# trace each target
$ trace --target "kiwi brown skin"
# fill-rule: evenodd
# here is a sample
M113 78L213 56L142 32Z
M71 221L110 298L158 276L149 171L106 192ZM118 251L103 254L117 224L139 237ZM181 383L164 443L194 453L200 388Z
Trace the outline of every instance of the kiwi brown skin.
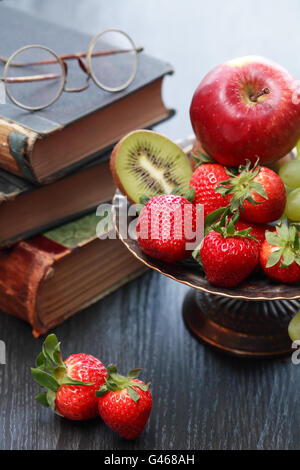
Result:
M128 201L132 204L136 203L129 196L126 192L124 186L123 186L116 170L116 161L119 148L123 142L125 138L126 138L137 131L134 131L130 133L125 135L115 146L112 151L110 159L110 169L116 186L124 196L126 194Z

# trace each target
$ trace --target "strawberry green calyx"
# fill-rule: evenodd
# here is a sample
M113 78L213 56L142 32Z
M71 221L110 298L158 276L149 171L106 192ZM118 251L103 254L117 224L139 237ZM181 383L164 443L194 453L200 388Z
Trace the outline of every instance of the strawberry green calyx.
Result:
M223 237L223 238L234 237L249 238L255 241L258 241L254 237L250 235L252 228L250 227L244 230L238 231L235 229L235 225L238 221L240 217L240 212L241 211L237 210L233 213L229 205L225 208L222 208L223 210L222 214L219 219L215 222L210 224L210 225L205 227L207 231L205 232L206 234L211 231L219 232ZM207 219L204 223L207 224ZM208 219L211 214L206 218Z
M176 187L171 193L172 195L176 195L184 197L187 201L193 203L193 202L195 198L195 190L194 188L190 188L187 190L182 189L181 187ZM142 196L140 197L139 202L140 204L145 205L149 202L151 198L147 197L149 196Z
M183 196L188 202L193 203L193 202L195 198L195 190L194 188L190 188L187 192L183 194Z
M259 159L257 161L251 169L251 162L248 160L245 166L240 166L237 174L230 170L226 169L229 179L221 182L215 187L215 191L219 193L224 197L229 195L233 195L230 201L230 207L232 211L239 209L244 210L244 202L247 201L255 205L261 204L262 202L255 201L252 196L253 192L254 192L267 200L268 198L267 194L262 184L256 181L254 181L260 172Z
M34 399L44 406L51 407L55 412L55 403L56 393L61 385L94 385L91 383L86 383L68 377L68 370L62 359L60 348L60 345L55 334L50 334L45 340L43 344L42 351L38 356L36 360L36 367L31 369L32 376L40 386L48 390L39 394Z
M146 205L149 201L152 198L148 197L150 196L142 195L139 200L139 204L144 205Z
M223 207L217 209L206 216L204 230L205 228L205 235L214 229L215 224L221 224L221 225L225 223L227 217L228 217L234 214L231 210L230 205ZM238 210L237 209L235 219L235 223L238 219L240 214Z
M224 224L220 221L221 222L214 225L213 224L212 230L221 234L223 238L230 238L235 237L248 238L257 241L254 237L250 235L252 228L250 227L244 230L238 231L237 231L235 227L235 223L237 222L239 215L239 213L235 213L229 221L228 217L227 216Z
M149 384L145 384L132 380L138 377L142 369L135 369L128 372L127 376L123 376L117 373L117 369L115 365L109 365L107 368L107 372L108 374L104 386L103 384L97 392L96 390L96 396L100 397L104 395L109 392L117 392L122 390L127 389L128 394L136 403L140 398L140 394L132 387L137 387L144 391L148 391Z
M189 188L188 190L184 190L180 187L178 187L174 189L171 194L174 195L182 196L183 197L189 202L193 203L193 202L195 198L195 189L193 188Z
M216 163L214 159L211 157L197 150L195 154L193 151L191 155L194 160L195 160L196 164L196 168L198 168L201 164L208 163Z
M282 259L280 268L286 268L290 266L295 262L300 267L300 243L299 228L300 228L297 224L289 226L282 222L276 226L276 232L266 232L266 239L268 243L276 247L272 252L269 257L266 267L269 268L274 266Z
M205 237L210 232L214 231L220 233L223 238L230 238L234 237L247 238L257 242L257 239L251 235L252 228L250 227L244 230L237 231L234 225L238 222L240 215L239 209L233 213L228 205L226 208L221 208L208 215L205 220ZM193 251L192 256L202 267L202 265L200 254L200 250L203 242L203 239L199 246Z

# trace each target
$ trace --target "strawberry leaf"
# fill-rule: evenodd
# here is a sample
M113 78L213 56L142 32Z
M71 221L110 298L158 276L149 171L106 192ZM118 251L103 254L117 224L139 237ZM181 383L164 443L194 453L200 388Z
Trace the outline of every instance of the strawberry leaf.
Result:
M47 388L54 392L56 392L57 391L59 387L59 383L49 374L38 368L32 368L31 371L34 378L37 383L42 387Z
M266 231L265 236L266 239L269 244L276 246L281 246L281 240L279 236L275 233L274 232Z
M140 397L139 393L130 386L127 388L128 394L133 401L138 402L140 398Z
M231 198L230 204L230 208L232 212L238 211L239 207L241 207L242 210L244 210L243 206L242 205L240 206L240 203L238 199L234 196Z
M58 366L53 368L52 369L52 375L56 381L57 380L60 384L61 383L61 379L66 375L67 370L65 366Z
M43 352L41 352L38 356L36 360L36 367L41 369L42 370L49 370L52 368L52 364L50 360L45 356Z
M60 382L61 385L94 385L94 383L84 382L74 379L71 378L65 375Z
M146 205L149 201L151 198L149 196L143 195L139 198L139 204L144 205Z
M95 392L96 397L100 397L104 395L109 391L107 385L105 384L101 386L100 389Z
M231 218L229 222L227 224L227 235L229 236L233 236L235 233L235 226L233 221L232 218Z
M182 188L179 186L175 188L174 188L171 193L173 195L183 195L183 191L184 192Z
M293 264L295 260L295 255L291 248L287 247L283 250L283 259L281 265L281 267L287 267Z
M188 201L192 203L194 201L195 197L195 188L191 188L182 196Z
M268 199L268 197L266 192L262 184L254 181L252 183L252 189L258 194L266 199Z
M146 391L148 390L148 383L147 385L142 383L132 382L133 386L136 387L140 388L141 390Z
M117 369L116 365L112 364L108 365L107 370L109 376L112 373L117 373Z
M96 397L100 397L109 392L116 392L121 391L127 389L129 396L135 401L139 400L140 396L137 392L133 387L137 387L144 391L148 391L148 386L143 383L136 383L132 380L137 377L141 371L141 369L134 369L129 372L126 377L119 374L118 375L116 366L111 365L107 367L108 375L105 381L105 384L100 387L95 393Z
M201 267L202 265L200 254L201 242L196 249L192 252L192 256L195 261L200 264Z
M60 352L60 345L57 338L55 334L52 334L48 335L44 342L43 347L43 351L46 357L48 357L53 363L57 363L57 352Z
M289 239L289 230L288 226L284 223L283 223L276 225L276 230L280 238L281 238L286 241L290 240Z
M205 230L218 220L221 215L225 212L227 208L226 207L222 207L218 209L217 209L206 216L205 221Z
M142 370L141 368L136 368L138 369L134 369L128 372L127 377L132 379L133 378L137 378L140 374Z
M196 167L199 167L201 164L206 163L213 163L214 161L211 157L199 151L196 151L196 155L193 151L191 155L194 160L196 163Z
M55 405L56 393L50 390L48 390L47 393L47 400L51 408L57 415L62 416L56 409Z
M266 268L270 268L276 265L279 261L282 255L282 249L278 248L270 254L266 267Z
M48 407L50 406L48 402L47 396L47 392L43 392L39 394L35 397L35 399L36 401L43 406Z

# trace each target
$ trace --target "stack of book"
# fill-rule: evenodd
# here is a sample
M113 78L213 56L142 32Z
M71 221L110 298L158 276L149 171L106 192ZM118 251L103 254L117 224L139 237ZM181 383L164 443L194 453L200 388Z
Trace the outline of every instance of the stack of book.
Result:
M110 148L127 132L139 128L148 128L172 115L173 111L166 108L163 102L161 93L163 77L173 71L169 65L143 53L140 57L139 68L134 82L122 92L112 94L93 85L83 93L73 94L64 93L57 102L43 110L31 112L17 107L7 98L5 103L0 105L0 310L28 321L32 326L34 335L38 336L143 272L144 268L117 239L99 239L95 231L100 219L95 210L100 204L111 200L115 190L109 167ZM51 48L58 54L71 53L86 50L91 38L87 35L42 21L31 16L0 5L1 30L0 56L8 56L19 48L28 44L42 44ZM68 80L79 79L73 73L68 74Z

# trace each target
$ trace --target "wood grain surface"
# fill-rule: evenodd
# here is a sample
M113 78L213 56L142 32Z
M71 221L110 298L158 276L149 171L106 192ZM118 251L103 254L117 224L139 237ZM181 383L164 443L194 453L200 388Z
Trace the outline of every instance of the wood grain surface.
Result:
M84 352L98 356L105 363L116 362L122 373L133 367L143 367L142 379L152 381L153 410L145 432L136 442L126 442L113 433L98 419L83 423L68 422L36 404L32 398L39 390L31 378L30 369L44 339L34 340L30 327L19 320L0 313L0 339L6 342L6 365L0 365L0 449L208 449L299 449L299 412L300 367L292 364L291 360L249 361L224 356L198 343L185 328L181 314L183 300L188 288L155 272L149 272L66 322L54 331L61 340L64 357L71 353ZM49 19L55 19L71 26L95 33L106 27L119 27L128 31L138 45L143 45L148 52L171 62L177 73L172 77L167 77L164 88L164 97L168 106L177 108L179 114L175 118L159 126L158 130L175 139L188 135L191 131L188 115L189 102L196 86L205 73L213 66L230 58L251 53L266 55L290 69L293 74L300 77L300 63L297 59L300 48L299 22L300 6L298 0L243 0L213 0L207 1L153 0L144 3L137 0L120 1L90 0L81 1L55 0L50 2L3 0Z
M7 449L236 449L299 449L299 367L292 364L290 360L278 361L253 362L224 356L209 349L196 341L185 328L181 315L182 302L187 288L154 272L147 274L68 321L54 331L63 342L62 348L65 357L70 353L83 351L98 356L105 363L116 362L123 373L135 366L143 367L142 378L152 381L153 409L146 432L135 442L129 444L113 433L98 419L83 423L70 422L53 415L50 411L37 405L33 399L38 390L30 375L30 367L41 346L42 340L33 340L29 326L19 320L1 315L1 336L7 347L7 365L0 365L0 448Z

